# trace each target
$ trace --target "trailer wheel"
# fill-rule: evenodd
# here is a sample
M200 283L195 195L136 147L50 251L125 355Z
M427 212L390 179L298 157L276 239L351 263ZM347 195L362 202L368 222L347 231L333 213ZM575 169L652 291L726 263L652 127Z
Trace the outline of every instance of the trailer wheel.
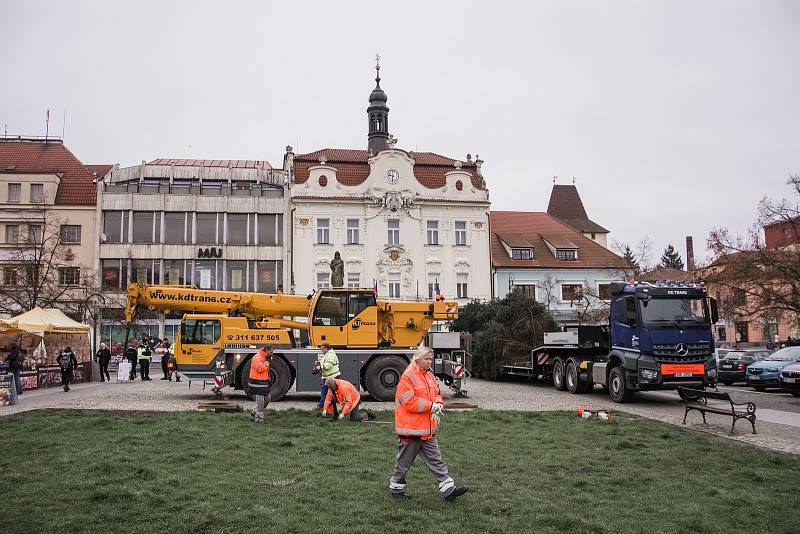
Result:
M570 359L567 364L566 368L565 377L566 386L568 391L573 394L582 394L590 389L591 385L580 380L577 361Z
M292 385L291 373L285 361L280 356L273 356L269 369L269 381L271 385L270 393L271 401L277 401L284 397ZM248 360L244 365L242 371L241 378L243 389L249 399L253 399L249 386L249 378L252 360Z
M564 365L562 359L556 359L553 364L553 368L552 377L553 385L556 390L563 391L566 389L564 374Z
M620 365L613 368L610 374L609 381L609 394L612 401L619 403L628 403L632 398L634 392L627 387L625 379L625 371L624 366Z
M399 356L380 356L371 362L365 372L364 377L365 388L372 398L379 401L389 401L395 399L395 392L401 376L409 363L403 358Z

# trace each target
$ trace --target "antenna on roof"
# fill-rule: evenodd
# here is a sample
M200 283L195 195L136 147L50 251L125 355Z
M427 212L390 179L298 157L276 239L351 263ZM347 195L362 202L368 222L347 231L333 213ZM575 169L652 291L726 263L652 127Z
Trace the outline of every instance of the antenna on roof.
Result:
M66 108L65 106L64 111L62 125L62 134L61 139L62 137L62 144L64 140L66 117Z
M553 176L553 184L557 184L556 183L558 177L557 176Z
M572 180L572 184L575 185L576 181L575 177L573 175Z

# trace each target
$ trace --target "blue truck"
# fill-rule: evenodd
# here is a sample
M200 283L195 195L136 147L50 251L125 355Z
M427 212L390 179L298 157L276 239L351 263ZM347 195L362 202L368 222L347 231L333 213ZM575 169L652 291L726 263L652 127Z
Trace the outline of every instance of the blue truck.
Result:
M613 402L629 402L636 391L667 390L682 386L695 388L716 387L717 375L712 326L718 319L717 301L708 295L704 286L687 282L661 281L653 283L635 283L615 282L611 284L609 321L605 326L580 326L575 329L544 334L544 344L531 351L530 360L503 366L503 374L544 378L550 380L555 388L577 394L593 390L595 385L604 386Z

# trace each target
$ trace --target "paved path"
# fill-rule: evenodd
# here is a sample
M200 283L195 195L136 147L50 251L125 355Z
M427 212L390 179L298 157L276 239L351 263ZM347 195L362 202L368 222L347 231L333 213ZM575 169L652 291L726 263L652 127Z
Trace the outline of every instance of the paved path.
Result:
M633 402L622 405L611 402L605 392L599 388L582 396L554 390L550 385L533 382L490 381L471 379L465 384L472 402L486 409L536 411L573 411L580 405L624 412L681 426L684 410L682 403L675 392L637 393ZM195 410L199 401L213 398L208 387L204 392L201 384L183 381L179 383L155 379L149 382L105 383L76 384L67 394L58 388L25 392L17 406L0 407L0 416L32 410L54 408L116 410L179 411ZM762 447L800 455L800 398L777 392L760 393L740 388L726 388L738 402L749 399L758 405L757 435L751 434L749 422L739 420L733 437L729 433L731 418L712 414L707 415L708 426L703 425L701 415L690 413L685 427ZM295 409L316 410L318 395L313 393L298 393L293 390L281 401L270 404L269 410ZM243 407L249 409L253 404L242 393L229 390L231 399L240 401ZM366 398L365 406L374 409L393 409L393 402L373 402Z

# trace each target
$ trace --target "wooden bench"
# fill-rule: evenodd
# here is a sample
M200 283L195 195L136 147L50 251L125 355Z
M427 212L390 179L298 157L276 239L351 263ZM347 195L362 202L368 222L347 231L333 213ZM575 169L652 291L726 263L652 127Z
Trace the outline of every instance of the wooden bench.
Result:
M682 424L686 424L686 418L690 410L699 411L703 417L703 421L706 425L705 412L731 416L733 420L730 433L734 433L735 422L739 419L746 419L751 423L753 435L755 434L756 406L751 402L737 403L733 402L729 394L679 387L677 391L685 403L685 412Z

